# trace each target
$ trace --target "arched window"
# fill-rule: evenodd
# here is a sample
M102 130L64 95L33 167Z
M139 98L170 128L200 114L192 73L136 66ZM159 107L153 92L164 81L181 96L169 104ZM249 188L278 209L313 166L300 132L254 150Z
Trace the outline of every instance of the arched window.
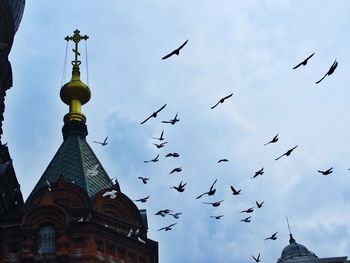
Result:
M39 228L37 236L37 243L38 253L40 254L44 254L55 253L56 249L56 231L53 225L44 225Z

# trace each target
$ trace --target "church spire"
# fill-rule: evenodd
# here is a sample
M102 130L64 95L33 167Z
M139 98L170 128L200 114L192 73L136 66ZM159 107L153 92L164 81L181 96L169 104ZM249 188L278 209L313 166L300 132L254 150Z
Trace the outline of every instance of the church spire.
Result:
M286 219L288 227L290 239L289 238L289 243L292 244L296 243L296 242L292 235L289 222L288 217L286 217Z
M73 122L77 122L81 124L85 124L86 118L81 111L81 106L89 101L91 97L91 92L88 86L80 80L80 69L79 67L82 61L78 60L80 55L78 43L82 40L87 40L89 37L86 35L80 35L80 30L75 30L73 36L66 36L65 39L67 41L73 41L76 47L72 49L75 56L73 61L71 62L73 67L72 72L72 77L70 81L63 85L60 91L60 95L61 99L65 104L69 105L69 112L64 117L64 123L67 124Z

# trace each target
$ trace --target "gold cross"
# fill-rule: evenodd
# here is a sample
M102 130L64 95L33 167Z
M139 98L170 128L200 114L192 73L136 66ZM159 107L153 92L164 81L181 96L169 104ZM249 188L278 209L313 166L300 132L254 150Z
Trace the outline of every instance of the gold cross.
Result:
M66 36L65 39L67 41L72 40L75 44L75 48L72 49L72 50L75 54L75 60L71 62L73 66L79 66L81 63L82 62L78 60L78 56L80 56L80 54L78 50L78 43L82 40L87 40L89 37L86 35L82 36L81 34L80 36L80 31L77 29L76 29L73 36Z

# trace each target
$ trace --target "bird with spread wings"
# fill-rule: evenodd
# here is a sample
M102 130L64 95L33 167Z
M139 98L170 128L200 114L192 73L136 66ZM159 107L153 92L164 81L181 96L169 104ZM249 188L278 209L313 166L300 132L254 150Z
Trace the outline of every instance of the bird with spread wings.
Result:
M315 52L313 53L304 60L294 67L292 68L295 69L301 66L305 66L310 58L313 57L314 53L315 54Z
M162 56L162 60L164 60L174 55L179 55L181 49L187 44L188 40L186 40L182 45L168 54L163 57Z
M230 98L233 94L232 92L231 94L227 96L220 99L215 105L210 108L213 109L219 104L222 103L227 99Z
M165 108L167 104L164 104L161 108L154 112L148 117L143 121L139 124L144 124L146 122L151 118L154 117L152 118L156 118L158 113Z

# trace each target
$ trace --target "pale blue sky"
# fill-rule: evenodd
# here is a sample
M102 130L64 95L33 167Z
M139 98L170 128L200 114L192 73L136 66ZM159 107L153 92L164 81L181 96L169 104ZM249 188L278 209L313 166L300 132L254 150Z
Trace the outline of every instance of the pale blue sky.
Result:
M349 135L350 131L349 88L350 57L349 47L350 1L342 1L247 1L125 1L109 0L97 3L90 0L62 1L58 3L46 1L27 1L22 23L17 33L10 57L14 74L14 87L7 91L3 141L8 143L24 196L27 197L62 142L61 127L68 108L59 98L65 50L64 38L77 28L91 37L88 41L89 83L93 99L81 109L86 116L89 133L87 139L110 176L118 176L123 192L133 199L151 195L148 202L138 206L148 210L149 238L158 241L160 262L202 262L253 262L251 256L261 253L262 262L275 262L288 242L288 230L285 219L288 215L296 241L304 245L321 257L349 255L350 208L348 191L350 184ZM214 197L203 197L202 201L225 200L218 209L203 204L194 197L207 190L216 178L217 192ZM243 217L241 210L254 206L256 200L265 201L264 207L254 212L250 225L239 222ZM158 217L153 214L164 207L183 212L179 220ZM179 56L163 61L159 59L186 40L190 39ZM152 144L152 137L158 136L163 128L168 144L158 151ZM166 102L167 107L157 117L140 126L141 121ZM327 77L320 84L314 85L327 71L336 58L339 65L333 75ZM180 194L169 188L182 180L187 182L186 191ZM179 111L180 122L173 127L160 122L171 118ZM291 68L315 51L307 66L295 70ZM177 221L179 223L169 232L156 232L158 228ZM221 98L231 93L235 95L213 110L209 109ZM296 145L300 145L290 156L274 161L281 154ZM108 134L110 143L105 147L94 144L92 140L103 140ZM334 173L327 177L320 175L316 170L324 170L334 166ZM275 145L262 146L278 132L280 139ZM231 196L230 185L242 189L242 196ZM144 164L143 161L155 157L158 152L161 156L159 163ZM181 156L177 159L164 158L165 153L177 151ZM263 239L277 231L279 239L270 242ZM180 165L184 171L175 175L167 175L171 170ZM262 166L266 172L254 180L250 179ZM151 178L146 186L136 178L142 175ZM216 221L208 216L223 213L223 219ZM217 164L220 158L230 159L229 163ZM86 82L86 69L82 66L82 79ZM66 80L70 77L70 66L68 62ZM81 59L85 63L84 50Z

